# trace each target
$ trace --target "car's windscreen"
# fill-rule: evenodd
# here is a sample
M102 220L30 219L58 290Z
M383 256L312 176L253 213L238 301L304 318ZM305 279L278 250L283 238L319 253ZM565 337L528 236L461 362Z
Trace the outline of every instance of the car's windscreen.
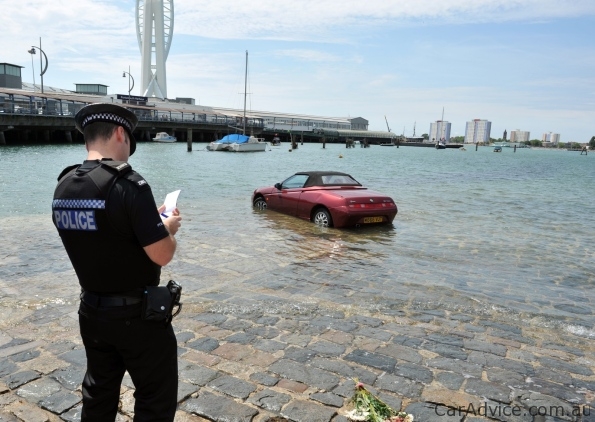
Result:
M309 175L298 174L291 177L287 179L282 183L282 189L302 188L305 184L309 177Z
M330 185L353 186L358 186L360 185L356 180L351 177L347 175L323 175L321 177L323 185Z

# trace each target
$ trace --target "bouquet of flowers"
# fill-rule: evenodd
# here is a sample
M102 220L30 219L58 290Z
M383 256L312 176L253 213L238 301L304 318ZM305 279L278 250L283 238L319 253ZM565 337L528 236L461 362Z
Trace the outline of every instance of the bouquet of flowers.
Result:
M395 411L365 388L364 384L356 380L355 393L351 400L352 404L354 405L354 409L347 413L346 417L352 421L379 422L413 422L413 415L402 412Z

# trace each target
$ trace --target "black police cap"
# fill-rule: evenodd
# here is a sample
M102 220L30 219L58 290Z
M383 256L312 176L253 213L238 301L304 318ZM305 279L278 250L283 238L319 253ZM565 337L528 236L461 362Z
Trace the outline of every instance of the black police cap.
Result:
M95 103L83 107L75 116L75 127L82 133L84 133L84 129L87 125L98 122L103 122L112 123L123 127L127 132L131 141L130 150L130 155L134 154L136 147L136 141L133 135L133 132L138 122L137 116L131 111L119 105L108 103Z

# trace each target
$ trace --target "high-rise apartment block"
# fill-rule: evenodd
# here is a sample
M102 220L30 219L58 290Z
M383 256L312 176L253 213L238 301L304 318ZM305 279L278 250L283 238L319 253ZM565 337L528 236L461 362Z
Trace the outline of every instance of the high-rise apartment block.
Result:
M437 121L432 123L431 123L429 136L429 140L434 143L442 141L443 142L448 142L450 139L451 123L446 121Z
M510 132L510 142L526 142L530 140L530 132L528 131L522 131L517 129Z
M559 143L560 139L560 134L550 132L548 133L544 133L542 136L542 142L555 144Z
M478 119L475 119L466 123L465 137L464 142L467 143L489 143L490 137L491 125L490 121Z

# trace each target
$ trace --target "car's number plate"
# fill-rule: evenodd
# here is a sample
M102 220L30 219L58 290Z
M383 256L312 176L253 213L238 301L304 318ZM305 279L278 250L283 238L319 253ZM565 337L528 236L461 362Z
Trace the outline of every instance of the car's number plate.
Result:
M383 221L383 217L365 217L363 220L364 223L378 223Z

